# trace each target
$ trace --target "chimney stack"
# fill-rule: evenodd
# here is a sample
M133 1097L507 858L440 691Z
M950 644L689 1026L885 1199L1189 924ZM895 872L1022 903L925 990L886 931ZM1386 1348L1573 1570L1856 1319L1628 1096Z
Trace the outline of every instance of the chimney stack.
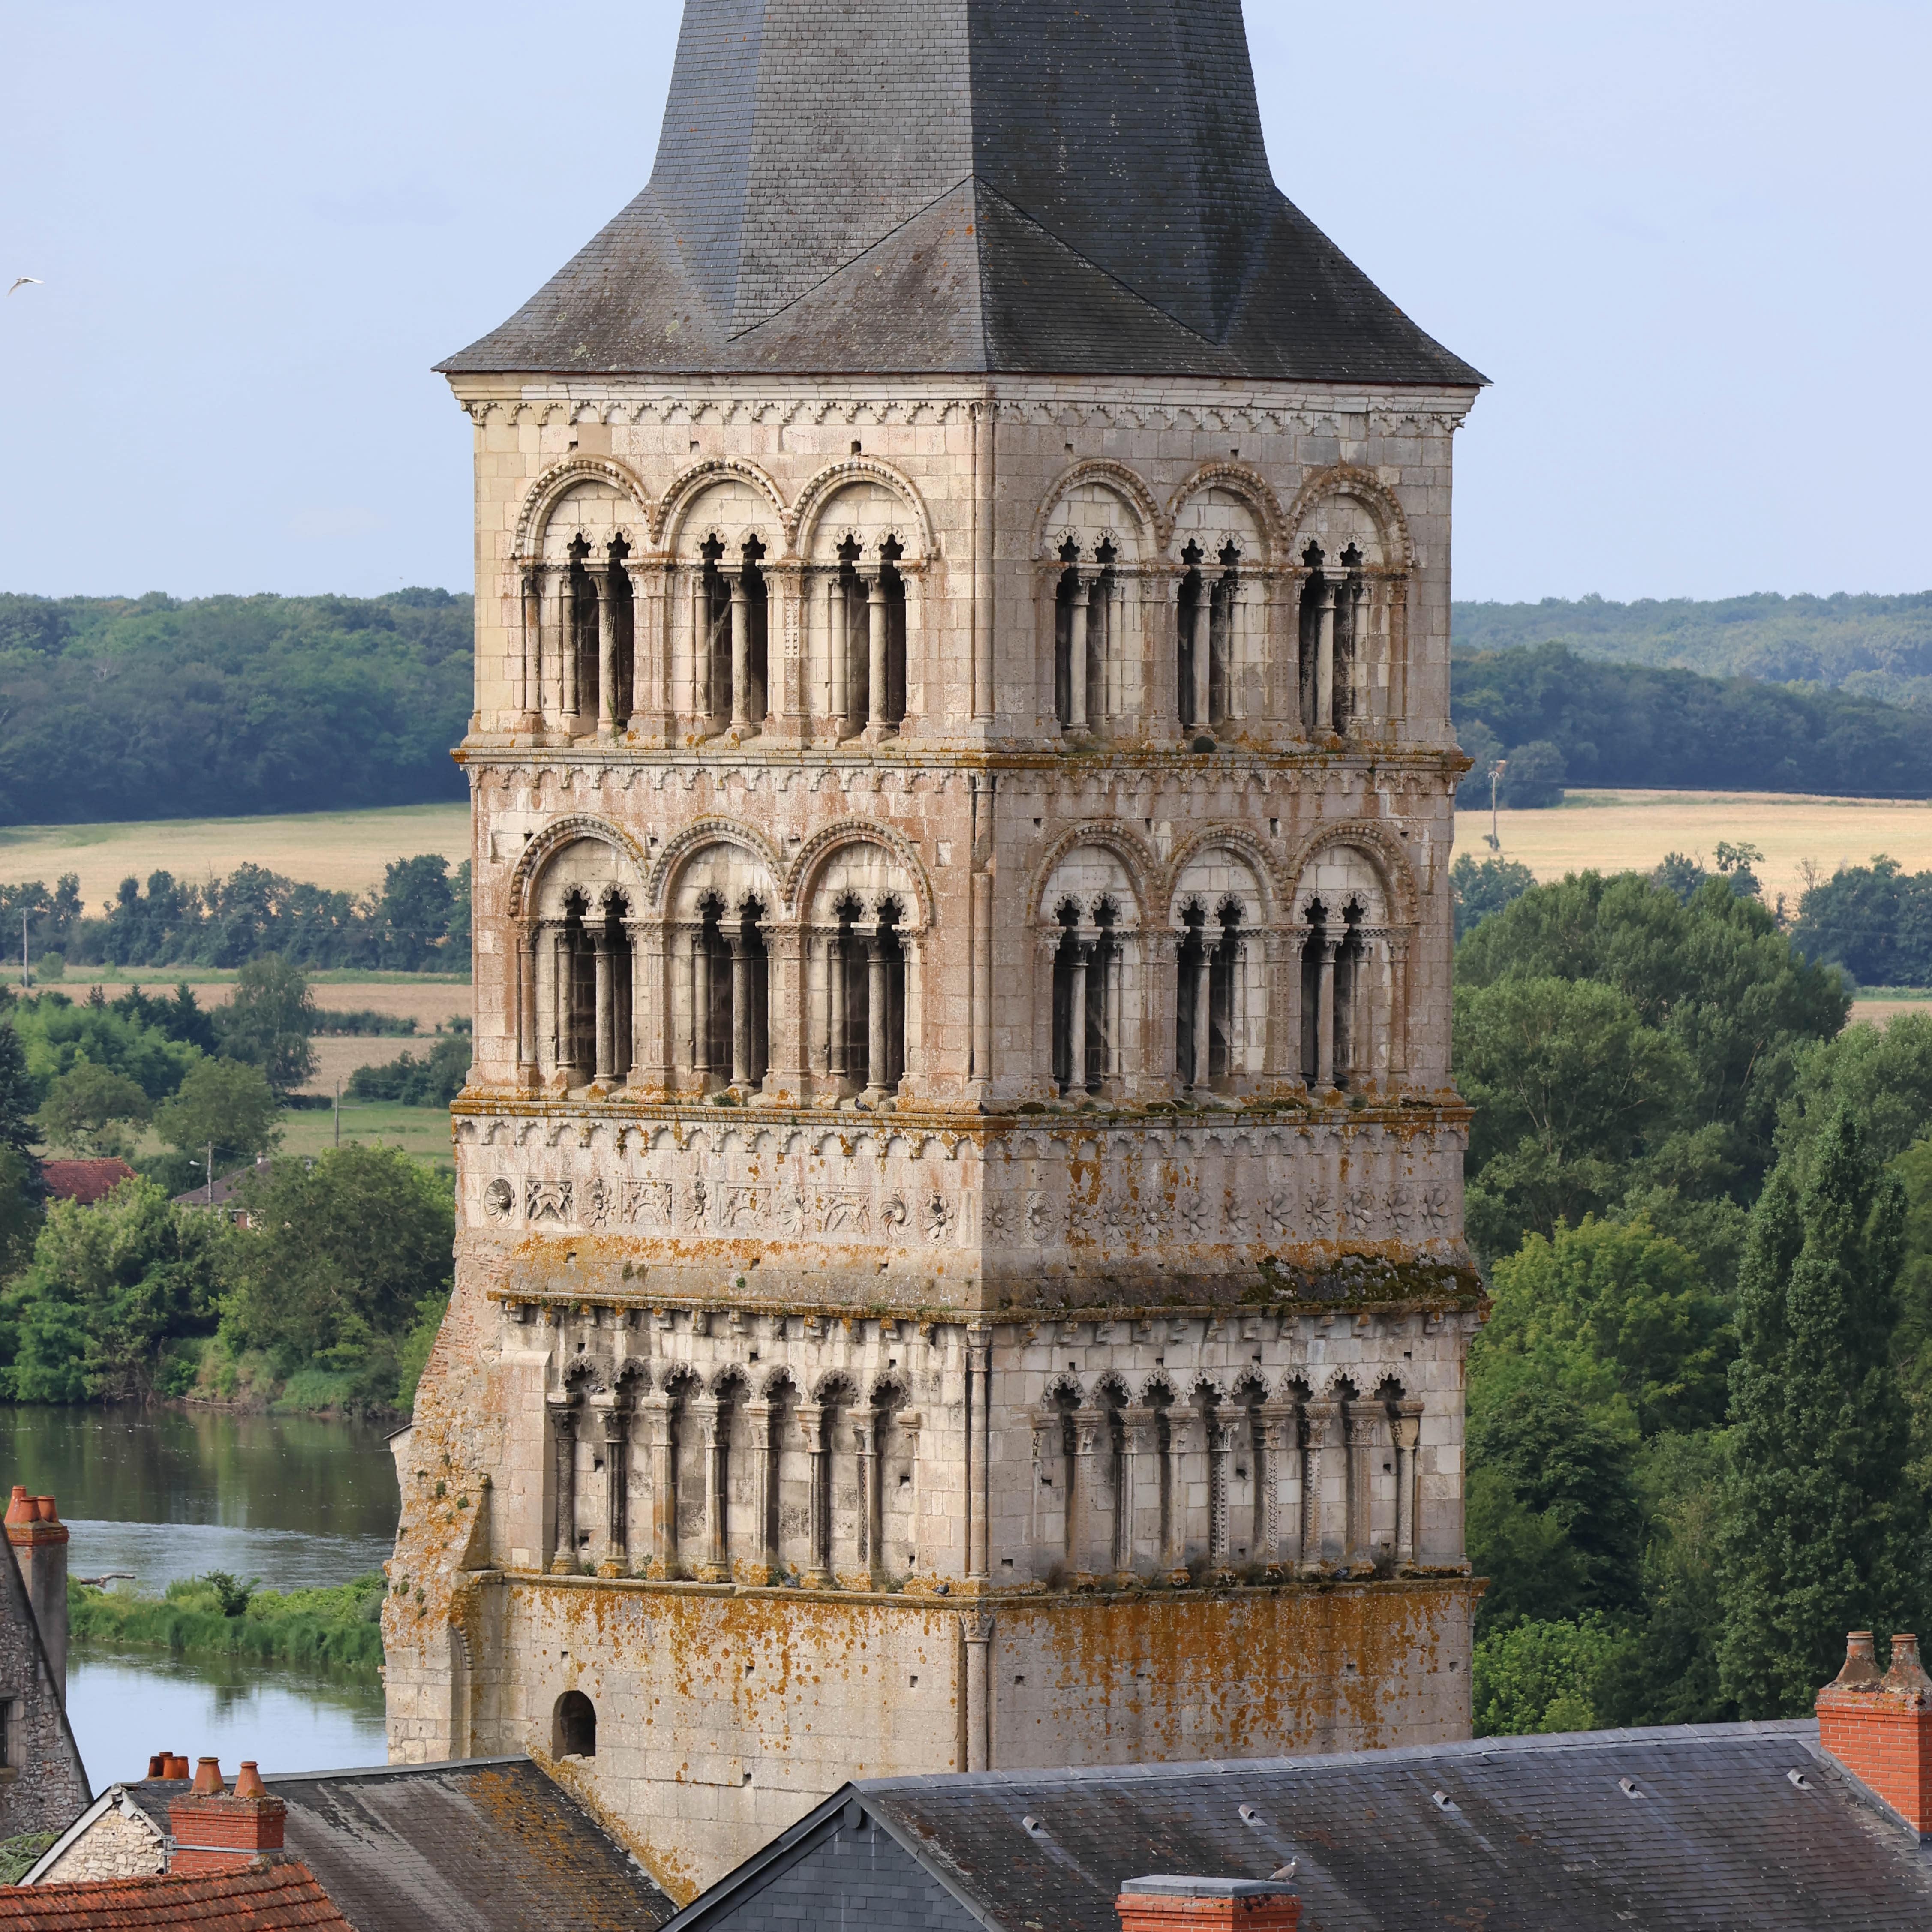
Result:
M1846 1660L1838 1678L1820 1690L1816 1702L1822 1748L1906 1820L1922 1838L1932 1838L1932 1682L1920 1664L1916 1634L1894 1634L1891 1666L1881 1678L1876 1667L1872 1632L1853 1630L1848 1634Z
M67 1594L69 1531L58 1519L54 1497L30 1497L23 1485L15 1484L4 1518L5 1530L20 1572L47 1659L58 1698L64 1706L66 1691L69 1628Z
M1256 1880L1160 1874L1126 1880L1115 1903L1122 1932L1295 1932L1301 1905L1299 1898L1279 1880Z
M175 1845L167 1870L176 1875L199 1876L243 1870L258 1856L283 1850L286 1806L282 1799L267 1795L254 1761L244 1761L232 1792L224 1789L218 1759L204 1756L199 1762L191 1792L170 1802L170 1822Z

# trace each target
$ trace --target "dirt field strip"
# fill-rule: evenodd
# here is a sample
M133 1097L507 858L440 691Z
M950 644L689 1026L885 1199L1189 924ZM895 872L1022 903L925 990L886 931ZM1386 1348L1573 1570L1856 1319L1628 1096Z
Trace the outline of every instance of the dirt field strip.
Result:
M247 862L332 890L364 891L380 884L386 862L398 858L440 851L455 866L470 854L469 809L461 802L346 812L85 825L0 827L0 884L41 880L50 887L62 873L76 872L88 912L96 915L126 876L146 880L156 869L166 869L178 879L200 882Z
M317 1007L325 1011L371 1010L417 1021L419 1036L429 1035L453 1018L470 1017L473 992L469 983L428 980L413 982L395 981L315 982L311 986ZM112 1001L137 983L154 994L170 992L183 975L165 967L128 972L113 982L102 982L104 995ZM196 1002L206 1010L225 1006L233 995L234 980L208 981L190 980ZM42 983L80 1003L87 1000L93 981L80 968L58 982ZM406 1036L396 1039L394 1051L409 1043Z
M1843 864L1864 865L1879 853L1890 854L1908 871L1932 870L1932 802L1856 800L1771 794L1570 790L1558 808L1500 812L1498 830L1503 856L1527 865L1545 883L1582 869L1649 871L1674 850L1713 866L1719 841L1755 844L1766 856L1756 869L1769 904L1783 892L1793 910L1804 888L1804 867L1808 860L1826 878ZM1484 839L1491 826L1488 812L1463 811L1456 814L1456 850L1480 860L1489 855Z

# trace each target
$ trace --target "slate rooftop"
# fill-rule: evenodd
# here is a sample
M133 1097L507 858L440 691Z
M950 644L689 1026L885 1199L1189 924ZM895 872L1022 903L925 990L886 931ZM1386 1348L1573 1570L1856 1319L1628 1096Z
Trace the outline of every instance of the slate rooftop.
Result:
M1818 1750L1816 1724L1808 1720L1477 1741L1432 1748L1236 1762L889 1780L851 1784L678 1916L669 1932L862 1922L873 1932L916 1926L1014 1932L1120 1932L1114 1900L1124 1881L1150 1872L1265 1880L1293 1861L1302 1932L1438 1932L1446 1924L1496 1931L1630 1932L1630 1928L1917 1928L1932 1924L1932 1852Z
M286 1803L286 1852L308 1869L356 1932L544 1932L566 1924L574 1932L649 1932L672 1915L673 1903L627 1853L528 1758L513 1757L266 1777L266 1792ZM185 1780L143 1779L116 1787L165 1835L170 1832L169 1805L190 1789ZM64 1847L57 1844L42 1864L50 1863Z
M688 0L651 182L508 322L440 366L449 374L1159 374L1387 385L1476 385L1485 379L1418 328L1275 188L1264 148L1239 0Z

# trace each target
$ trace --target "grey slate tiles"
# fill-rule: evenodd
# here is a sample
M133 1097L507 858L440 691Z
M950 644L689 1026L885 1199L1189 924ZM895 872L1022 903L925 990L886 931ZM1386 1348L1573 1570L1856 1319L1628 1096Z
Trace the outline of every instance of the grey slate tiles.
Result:
M508 322L440 366L452 373L1145 374L1391 384L1475 384L1484 379L1412 323L1274 187L1238 0L688 0L651 183Z

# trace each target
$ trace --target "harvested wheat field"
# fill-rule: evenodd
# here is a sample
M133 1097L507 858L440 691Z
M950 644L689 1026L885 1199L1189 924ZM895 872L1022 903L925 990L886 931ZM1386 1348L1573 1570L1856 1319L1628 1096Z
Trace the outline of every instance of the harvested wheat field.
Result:
M431 1034L454 1018L470 1016L473 992L468 980L426 975L390 975L380 979L358 979L346 974L311 976L310 987L317 1006L323 1012L369 1010L417 1021L418 1037ZM237 974L212 969L164 966L123 968L111 974L76 966L58 981L40 982L80 1002L97 983L110 1000L137 984L154 993L165 993L184 980L192 986L196 1001L206 1010L226 1005L232 996ZM395 1037L397 1051L408 1042L408 1036ZM5 975L10 983L18 974Z
M469 808L460 802L346 812L79 825L0 827L0 884L41 880L51 887L61 874L76 872L88 913L100 911L124 878L166 869L179 880L200 881L248 862L333 890L362 892L380 884L387 862L428 853L442 853L454 867L470 855Z
M1827 878L1842 864L1864 865L1880 852L1895 858L1909 871L1932 869L1932 802L1748 793L1569 790L1561 807L1534 811L1502 811L1496 816L1502 854L1528 866L1543 882L1584 869L1649 871L1674 850L1713 866L1719 842L1756 845L1766 856L1755 868L1770 904L1782 893L1793 910L1805 887L1807 873ZM1492 820L1487 811L1456 814L1456 850L1482 859Z

